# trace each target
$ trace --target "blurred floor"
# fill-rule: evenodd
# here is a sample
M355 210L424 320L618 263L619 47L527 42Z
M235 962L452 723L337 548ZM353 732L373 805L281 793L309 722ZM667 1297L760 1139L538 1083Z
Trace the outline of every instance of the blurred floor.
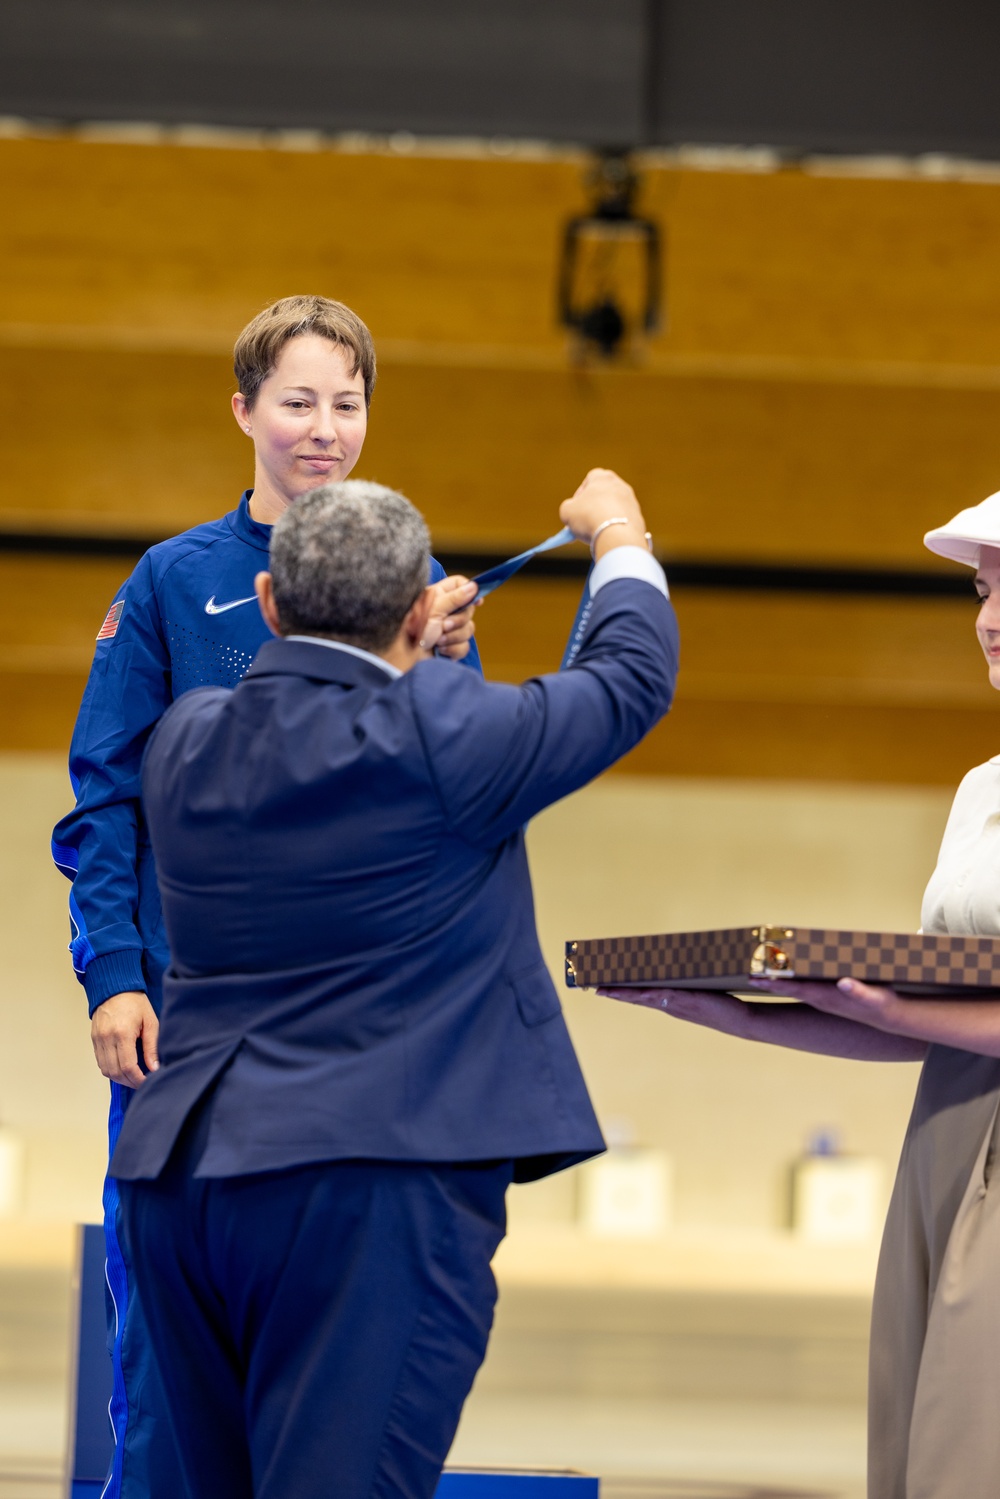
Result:
M514 1285L503 1289L490 1353L464 1415L450 1462L471 1465L577 1467L601 1474L607 1499L763 1499L767 1495L860 1499L864 1492L865 1394L869 1302L866 1297L604 1289L585 1291Z
M70 1330L70 1290L69 1267L26 1268L4 1265L0 1270L0 1499L54 1499L62 1493L60 1481L66 1437Z
M450 1462L466 1465L575 1467L600 1473L606 1499L863 1499L864 1401L867 1307L865 1297L553 1289L512 1285L503 1290L490 1354L467 1406ZM7 1268L0 1269L0 1499L57 1499L65 1430L69 1337L69 1277L65 1270Z
M570 1466L601 1474L603 1499L654 1499L661 1494L676 1499L760 1499L766 1496L864 1499L864 1408L833 1405L802 1406L783 1402L660 1400L588 1397L474 1396L466 1411L450 1462L476 1466L513 1465L547 1467Z

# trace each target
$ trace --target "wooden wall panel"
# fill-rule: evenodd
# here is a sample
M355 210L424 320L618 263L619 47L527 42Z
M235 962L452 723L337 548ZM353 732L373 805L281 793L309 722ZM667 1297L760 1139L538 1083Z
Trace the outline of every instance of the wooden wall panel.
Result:
M125 560L79 562L73 559L8 556L0 558L0 751L66 751L92 657L96 636L114 594L131 567Z
M86 672L67 672L56 669L39 672L9 671L0 667L0 699L4 707L0 721L0 752L67 752L86 677ZM72 794L67 776L66 810L72 805Z
M229 341L255 307L294 288L323 290L352 302L382 338L559 349L562 340L551 319L556 249L561 222L585 204L580 162L570 156L544 160L218 148L160 143L141 145L58 137L0 140L5 211L0 229L3 322L140 329L179 339ZM656 348L676 352L987 364L1000 364L1000 185L988 182L858 179L790 170L769 173L709 172L659 167L645 173L643 206L662 220L668 233L670 318Z
M1000 752L1000 723L993 712L954 708L853 706L798 704L787 708L768 703L685 702L680 697L674 710L622 764L622 770L638 774L929 785L956 787L967 770ZM780 844L782 829L774 828L774 839ZM859 859L872 851L859 849Z
M666 220L670 237L671 325L663 344L676 349L869 361L996 365L1000 360L1000 285L995 271L1000 249L1000 183L822 175L793 168L762 174L664 171L650 176L646 206Z
M235 423L229 405L234 383L230 362L223 357L162 351L143 355L127 350L0 348L0 402L5 411L18 413L4 435L0 483L0 528L163 537L230 510L253 477L252 447Z
M0 141L0 175L4 179L6 208L0 235L0 265L4 267L3 321L138 328L200 343L215 337L224 348L257 308L291 291L321 291L350 302L382 337L446 341L470 337L510 343L560 342L552 321L555 250L559 220L581 201L579 164L565 159L533 163L351 154L103 144L59 138Z
M556 506L593 464L615 466L636 485L661 550L673 557L936 566L921 544L922 532L1000 486L1000 390L965 392L829 384L643 376L622 369L582 373L431 368L387 362L375 396L368 443L357 473L401 488L425 512L439 546L472 543L513 550L554 530ZM0 403L17 416L6 439L0 478L0 526L165 535L229 510L252 477L252 453L228 411L233 379L221 355L0 348Z
M59 557L0 555L0 669L13 670L23 669L29 673L46 661L65 670L86 672L93 654L94 642L115 593L133 567L128 559L95 560ZM34 660L32 652L44 653Z

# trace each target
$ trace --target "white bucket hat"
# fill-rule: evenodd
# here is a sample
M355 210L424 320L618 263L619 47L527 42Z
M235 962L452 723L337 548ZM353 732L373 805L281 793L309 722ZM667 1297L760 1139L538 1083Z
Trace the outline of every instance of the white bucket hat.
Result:
M975 506L963 510L944 525L928 532L924 537L924 545L934 553L974 567L978 566L980 550L983 545L1000 548L1000 491Z

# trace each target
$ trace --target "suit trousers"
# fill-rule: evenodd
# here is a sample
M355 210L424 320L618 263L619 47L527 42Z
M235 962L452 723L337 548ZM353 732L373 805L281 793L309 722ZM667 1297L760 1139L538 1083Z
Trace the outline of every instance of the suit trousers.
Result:
M120 1183L124 1222L139 1298L152 1338L189 1499L431 1499L469 1390L486 1350L497 1293L489 1262L505 1231L505 1192L513 1174L511 1161L448 1165L351 1160L321 1163L247 1176L198 1180L192 1174L199 1143L188 1130L159 1179Z

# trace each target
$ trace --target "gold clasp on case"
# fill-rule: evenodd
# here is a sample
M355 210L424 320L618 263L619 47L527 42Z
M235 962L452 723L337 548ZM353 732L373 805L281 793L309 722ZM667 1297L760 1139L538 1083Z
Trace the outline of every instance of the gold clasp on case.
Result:
M768 978L795 976L789 957L782 944L794 936L794 930L767 925L753 929L752 935L759 941L751 957L749 968L752 976Z
M575 966L572 955L576 953L577 949L577 942L567 942L565 950L565 980L567 987L577 987L577 982Z

